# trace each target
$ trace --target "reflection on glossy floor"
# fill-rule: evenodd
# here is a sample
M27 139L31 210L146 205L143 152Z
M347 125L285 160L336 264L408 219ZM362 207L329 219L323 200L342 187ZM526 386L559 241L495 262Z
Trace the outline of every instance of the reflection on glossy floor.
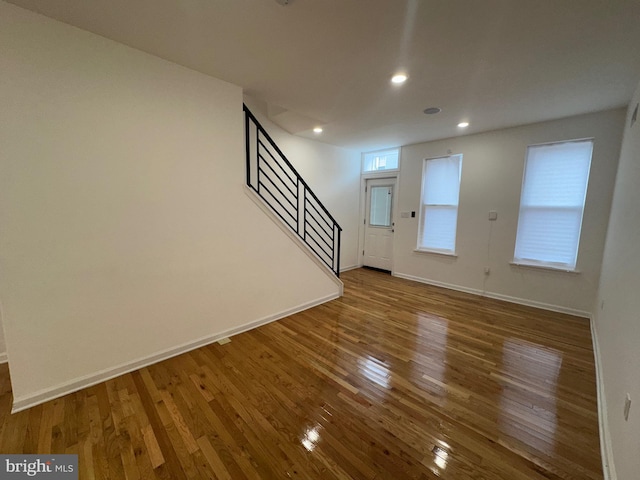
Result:
M0 453L79 453L80 479L292 478L311 479L353 478L358 479L602 479L599 449L594 368L589 327L587 320L434 288L362 269L344 273L345 297L233 338L231 344L209 346L14 415L8 414L11 401L5 366L0 373Z

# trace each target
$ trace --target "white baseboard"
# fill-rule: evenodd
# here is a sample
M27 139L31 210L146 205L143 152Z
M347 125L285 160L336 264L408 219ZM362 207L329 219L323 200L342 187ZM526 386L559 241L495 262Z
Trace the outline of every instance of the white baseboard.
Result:
M396 272L393 272L392 275L397 277L448 289L504 301L521 305L529 306L551 311L589 318L591 314L590 312L539 302L527 299L489 292L457 285L450 284Z
M226 337L230 337L300 312L340 297L342 293L335 293L317 299L236 327L174 347L156 353L145 357L75 379L56 386L41 390L32 394L14 398L12 413L16 413L40 404L63 396L153 364L196 349L215 342Z
M8 363L8 356L6 352L1 352L0 355L0 364Z
M355 269L360 268L360 265L355 264L355 265L348 266L346 267L340 268L340 273L342 273L351 270Z
M593 316L590 316L590 322L595 364L597 395L598 415L601 452L604 480L616 480L617 476L615 472L610 432L608 426L608 420L606 404L606 399L602 374L602 366L597 333Z

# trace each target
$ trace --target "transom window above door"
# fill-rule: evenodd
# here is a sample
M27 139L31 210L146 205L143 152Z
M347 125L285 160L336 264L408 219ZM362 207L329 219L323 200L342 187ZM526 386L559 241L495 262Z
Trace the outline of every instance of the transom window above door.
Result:
M393 149L390 149L381 151L371 152L363 154L363 164L362 169L363 173L383 172L391 171L399 169L399 157L400 151L397 147Z

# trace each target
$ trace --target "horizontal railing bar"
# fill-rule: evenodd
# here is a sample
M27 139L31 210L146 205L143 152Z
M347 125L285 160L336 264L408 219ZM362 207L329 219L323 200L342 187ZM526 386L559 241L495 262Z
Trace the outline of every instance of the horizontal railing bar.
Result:
M325 213L331 220L334 224L336 224L341 231L342 231L342 229L338 223L322 203L311 189L305 183L305 187L309 190L308 191L318 204L318 205ZM302 178L301 181L303 181Z
M263 161L268 163L270 162L269 158L268 158L263 155L263 151L267 153L273 163L278 166L278 168L282 171L282 175L288 179L291 184L297 184L297 177L292 177L283 167L277 157L274 157L270 150L259 140L259 144L264 148L258 148L257 154ZM282 176L279 173L278 176Z
M334 233L329 230L325 230L318 222L315 218L311 217L311 218L322 231L320 233L309 221L305 222L321 237L325 237L332 238ZM329 242L327 242L327 246L330 247Z
M292 208L295 213L296 207L280 190L277 185L273 185L273 181L267 176L263 175L275 188L282 196ZM278 200L275 194L269 186L265 183L259 179L258 183L263 186L266 191L270 193L272 197L276 200ZM280 204L288 213L289 208L282 204ZM289 213L294 219L293 214Z
M307 200L305 206L305 210L307 204L313 208L316 212L318 217L320 217L325 223L328 229L333 229L333 224L328 222L326 218L319 212L317 210L313 204ZM307 212L312 213L308 210L307 208Z
M290 176L287 172L273 155L266 145L265 146L259 138L258 139L258 144L263 146L263 148L269 155L282 171L285 176L287 176L291 182L295 184L296 180ZM258 155L261 156L260 152L258 150Z
M259 181L258 186L262 185L264 187L264 191L270 195L280 206L285 213L290 216L292 221L295 221L295 218L288 210L273 194L268 188L266 188L265 184ZM280 211L273 205L271 203L262 193L262 192L258 187L258 193L263 200L270 206L273 211L277 214L292 228L294 228L280 213Z
M317 235L317 231L315 236L312 231L307 231L307 236L315 241L328 257L333 257L332 246L321 237ZM324 245L326 245L326 250Z
M263 187L261 191L268 193L278 204L282 209L284 211L295 221L296 218L294 214L295 212L295 208L292 210L284 204L281 201L275 194L268 186L268 185L261 181L259 181L259 186ZM272 208L276 208L273 205Z
M341 227L311 189L302 177L288 160L287 158L274 141L262 126L255 116L251 113L245 105L243 105L243 109L256 125L257 129L262 133L276 151L282 158L282 159L292 171L300 180L301 183L305 186L321 208L336 225L342 231Z
M312 207L320 218L322 218L329 228L333 228L334 222L330 222L328 218L321 212L317 209L313 202L312 202L307 199L307 204Z
M296 210L296 205L287 197L285 193L280 190L280 189L273 181L266 172L259 167L259 172L263 173L263 177L267 179L273 186L282 196L293 209ZM262 181L263 186L268 190L270 190L268 186L263 182Z
M286 213L290 217L292 221L296 219L286 206L268 189L264 183L260 182L258 184L258 192L261 197L265 200L274 211L282 211ZM269 194L270 198L278 204L281 210L278 210L274 204L272 204L270 200L264 195L265 193ZM260 187L264 187L261 190Z
M315 216L311 215L310 216L315 222L318 227L319 228L324 232L327 237L331 237L332 235L332 231L335 229L333 225L332 226L328 226L326 227L321 224ZM313 213L308 210L305 209L305 213Z
M259 196L267 203L269 207L283 219L292 229L295 225L295 219L289 211L281 204L277 198L275 198L271 192L265 189L266 190L259 190ZM281 207L280 209L276 206L278 205ZM264 195L268 193L268 197ZM275 200L275 204L273 203ZM286 217L284 216L286 213Z
M308 225L318 236L330 249L334 247L323 237L327 237L331 238L331 237L330 233L326 232L319 232L309 221L305 221L306 225Z
M332 256L327 254L317 242L316 242L312 237L308 243L307 241L307 244L314 252L318 257L326 263L329 264L329 261L333 258ZM317 250L319 249L320 251Z
M329 268L333 269L332 265L331 265L327 259L323 258L322 254L321 254L308 242L307 241L307 246L315 253L318 258L326 264ZM333 261L333 257L329 255L325 255L329 258ZM314 239L314 243L318 244L316 243ZM319 244L318 247L320 247L321 248Z
M332 257L333 255L332 251L333 247L333 246L329 244L315 228L311 225L307 223L306 228L307 224L316 234L316 236L312 235L310 231L306 231L308 237L313 239L324 252L325 253L326 253L328 257ZM317 240L322 240L322 241L329 249L329 251L326 251L322 245L321 246L319 241Z
M259 160L263 160L262 164L266 165L272 171L275 176L289 192L297 201L297 192L295 192L291 189L289 187L275 171L270 165L263 157L259 155L258 158ZM267 177L271 178L265 170L261 168L261 164L262 163L258 162L258 167ZM272 181L276 187L275 183Z
M286 218L275 209L269 202L269 200L262 195L259 195L260 198L272 209L273 213L279 217L283 222L286 225L290 228L294 228L292 226Z

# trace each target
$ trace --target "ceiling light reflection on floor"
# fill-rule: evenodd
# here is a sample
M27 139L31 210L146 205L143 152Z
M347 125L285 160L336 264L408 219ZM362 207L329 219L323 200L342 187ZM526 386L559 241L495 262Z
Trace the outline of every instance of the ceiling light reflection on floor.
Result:
M435 456L434 461L439 468L444 469L446 468L447 464L448 452L445 450L437 446L435 446L432 450Z
M311 452L316 448L317 444L320 439L319 430L320 426L316 425L315 427L307 429L301 441L302 445L307 449L307 451Z
M383 388L389 388L390 373L388 368L378 360L368 356L368 358L358 359L358 367L360 371L365 377Z

